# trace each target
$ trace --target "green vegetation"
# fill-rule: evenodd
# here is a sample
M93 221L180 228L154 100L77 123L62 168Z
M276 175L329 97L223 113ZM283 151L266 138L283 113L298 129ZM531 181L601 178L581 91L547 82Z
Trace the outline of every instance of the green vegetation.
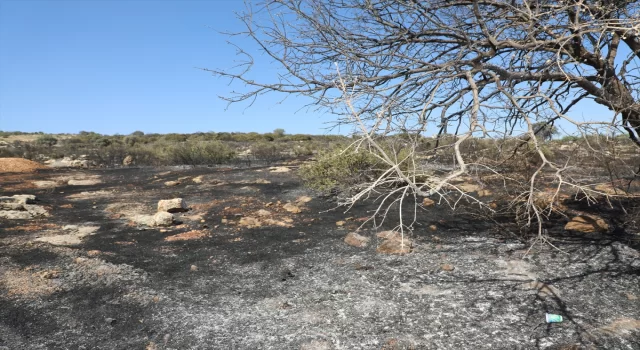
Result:
M344 150L335 147L335 149L320 153L315 162L309 163L301 167L299 173L305 183L311 188L322 192L345 191L350 190L353 186L374 180L382 169L382 163L373 155L367 151L357 151L352 149Z

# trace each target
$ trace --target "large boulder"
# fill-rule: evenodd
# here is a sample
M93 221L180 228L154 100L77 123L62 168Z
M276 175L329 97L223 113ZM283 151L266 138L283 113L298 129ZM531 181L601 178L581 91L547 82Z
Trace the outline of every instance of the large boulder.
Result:
M172 213L185 212L189 210L187 205L185 201L181 198L173 198L175 199L163 200L158 201L158 212L165 212Z

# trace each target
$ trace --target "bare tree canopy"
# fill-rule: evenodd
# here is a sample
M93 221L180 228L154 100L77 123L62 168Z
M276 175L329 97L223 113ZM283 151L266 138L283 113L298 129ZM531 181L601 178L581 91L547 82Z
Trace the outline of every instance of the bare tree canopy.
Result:
M583 134L600 129L624 129L633 141L640 146L640 91L638 71L640 59L640 6L637 1L615 0L520 0L508 1L486 0L429 1L405 0L273 0L247 5L247 11L239 16L246 26L245 34L254 40L265 53L284 70L270 82L251 79L252 56L239 47L239 54L247 56L247 62L237 70L213 70L214 74L242 81L248 85L248 90L224 97L230 102L249 101L264 93L273 91L310 96L313 103L341 116L339 122L353 124L359 129L363 142L388 164L395 177L407 185L411 193L425 196L439 193L449 185L449 180L469 170L460 149L471 138L501 139L512 135L518 126L525 130L541 160L539 169L546 168L555 171L558 187L568 183L562 175L568 166L548 160L535 136L559 119L572 124ZM403 170L399 160L375 143L375 137L399 132L439 134L452 133L458 135L454 144L456 165L450 174L436 181L416 180L417 170ZM577 121L566 114L583 100L591 100L612 110L609 120ZM538 213L533 200L537 179L534 173L529 180L529 210ZM407 159L421 159L415 143ZM384 182L382 178L368 190Z

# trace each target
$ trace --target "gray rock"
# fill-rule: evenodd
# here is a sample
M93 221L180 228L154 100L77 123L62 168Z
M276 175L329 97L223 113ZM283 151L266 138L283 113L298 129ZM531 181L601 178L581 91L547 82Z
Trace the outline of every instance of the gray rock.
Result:
M154 215L153 219L154 223L154 226L169 226L173 224L173 218L174 220L173 214L172 214L168 212L159 212Z
M6 196L1 196L0 199L0 203L9 203L30 204L34 204L36 200L36 196L34 195L14 195L10 197Z
M189 211L186 202L181 198L175 198L168 200L160 200L158 203L158 212L166 212L171 213L184 212Z
M7 210L4 210L0 211L0 218L3 218L11 220L21 220L30 219L33 217L32 216L29 212L25 211Z

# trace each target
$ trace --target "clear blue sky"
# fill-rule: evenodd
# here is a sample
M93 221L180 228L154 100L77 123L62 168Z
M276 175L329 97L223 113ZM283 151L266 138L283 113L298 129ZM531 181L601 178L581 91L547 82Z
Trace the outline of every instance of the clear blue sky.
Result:
M232 89L225 81L196 68L228 68L234 65L235 49L225 43L227 38L217 32L243 29L233 13L243 9L243 0L161 0L82 0L68 1L0 0L0 130L57 133L75 133L82 130L110 134L126 134L139 130L150 133L213 131L269 132L276 128L283 128L289 133L323 134L334 118L300 108L310 101L302 98L289 97L281 104L282 95L264 95L250 108L245 104L228 106L216 96L228 94ZM604 108L591 102L580 105L569 114L579 119L611 119L611 113ZM277 69L263 57L255 74L274 75ZM348 133L350 129L330 131Z
M50 133L75 133L82 130L110 134L126 134L139 130L150 133L213 131L269 132L276 128L283 128L289 133L325 134L331 116L299 110L309 100L290 98L282 104L277 104L284 96L266 95L249 108L245 105L232 105L226 112L227 103L217 98L231 90L226 81L196 68L226 68L234 65L235 51L218 32L242 29L233 14L244 7L242 0L180 1L88 0L64 1L0 0L0 131L42 131ZM266 63L260 74L274 73Z

